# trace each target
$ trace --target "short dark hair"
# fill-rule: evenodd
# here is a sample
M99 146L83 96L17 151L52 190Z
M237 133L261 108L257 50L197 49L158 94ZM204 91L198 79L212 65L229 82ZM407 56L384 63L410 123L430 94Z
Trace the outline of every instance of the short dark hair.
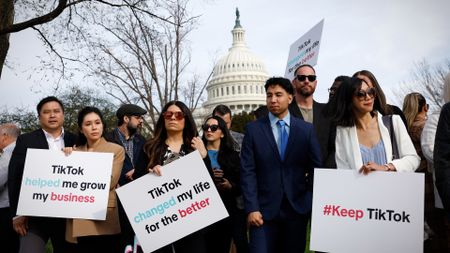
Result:
M56 102L61 106L63 113L64 111L64 107L62 103L59 99L54 96L50 96L43 98L38 104L36 110L37 108L38 117L40 114L40 112L44 104L48 103L49 102Z
M223 116L227 114L230 114L231 117L231 111L229 107L225 105L221 104L219 105L218 105L213 109L212 116L217 115Z
M295 69L294 74L295 76L298 70L299 69L303 67L308 67L312 69L315 75L316 72L313 66L309 64L303 64L299 66Z
M78 145L85 145L87 142L87 140L84 134L81 132L82 124L86 115L90 113L94 113L98 115L102 123L103 127L103 130L102 137L107 127L103 117L103 115L99 109L95 107L92 107L88 106L79 111L78 116L78 121L77 121L79 129L78 138Z
M294 92L293 87L290 80L287 79L282 77L272 77L267 80L264 87L265 87L265 91L267 92L268 88L271 86L279 85L280 86L288 93L292 95L293 95Z

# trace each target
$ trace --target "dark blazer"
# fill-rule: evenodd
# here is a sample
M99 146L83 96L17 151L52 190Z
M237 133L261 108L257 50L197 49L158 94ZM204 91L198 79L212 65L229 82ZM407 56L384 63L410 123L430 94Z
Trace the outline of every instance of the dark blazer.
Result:
M313 124L321 150L323 164L318 167L336 168L336 165L334 157L334 151L335 127L331 123L330 119L323 114L322 111L326 104L320 103L313 101ZM289 110L292 116L299 118L304 120L303 116L300 110L294 97L293 101L289 104ZM258 111L257 115L262 116L268 115L268 111L266 106L262 106L256 111Z
M284 196L286 196L294 210L301 214L307 213L311 210L312 202L312 184L313 168L322 166L320 148L312 124L306 122L295 117L291 117L289 135L284 162L281 160L275 139L270 124L269 116L265 116L247 125L241 152L241 185L244 198L245 209L247 213L256 211L260 211L265 219L269 220L275 217L278 213Z
M438 125L436 130L436 134L434 148L434 164L436 180L436 186L438 190L444 206L444 208L450 215L450 103L446 103L442 108L439 119Z
M133 136L133 162L127 152L125 152L125 158L119 181L119 185L124 185L131 181L126 178L125 174L129 172L130 170L135 169L139 161L141 155L145 155L143 151L143 147L146 141L144 137L138 133ZM121 141L119 135L117 127L113 132L105 134L104 138L109 142L115 143L123 147L123 143Z
M49 149L48 143L46 139L45 135L42 129L39 129L32 132L21 135L17 138L16 143L15 149L13 151L8 170L8 185L10 206L13 217L16 215L17 208L23 173L25 160L27 151L28 148L39 149ZM64 142L66 147L72 147L76 142L76 136L69 132L65 131L64 136Z

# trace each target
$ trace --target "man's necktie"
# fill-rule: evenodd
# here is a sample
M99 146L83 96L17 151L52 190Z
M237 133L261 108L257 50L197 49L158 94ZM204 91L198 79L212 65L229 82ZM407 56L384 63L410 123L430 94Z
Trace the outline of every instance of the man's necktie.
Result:
M280 155L282 159L283 161L284 159L285 153L288 139L288 135L286 129L286 124L283 120L279 120L277 123L279 130L279 141L278 146L279 144Z

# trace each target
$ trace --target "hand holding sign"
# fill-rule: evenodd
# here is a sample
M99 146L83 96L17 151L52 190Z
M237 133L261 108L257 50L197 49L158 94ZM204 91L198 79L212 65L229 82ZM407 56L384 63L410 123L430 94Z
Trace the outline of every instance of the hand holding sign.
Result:
M164 171L161 177L153 174L148 174L124 186L120 187L116 191L123 205L132 226L145 252L151 252L211 224L228 216L225 208L199 153L193 152L160 168Z

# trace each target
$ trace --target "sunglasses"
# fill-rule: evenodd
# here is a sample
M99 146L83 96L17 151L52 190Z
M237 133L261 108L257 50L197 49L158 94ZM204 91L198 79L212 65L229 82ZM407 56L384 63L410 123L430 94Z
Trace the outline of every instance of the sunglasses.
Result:
M219 128L219 126L217 125L212 125L204 124L202 127L203 131L206 132L209 130L212 132L216 132Z
M297 80L301 81L305 81L306 79L306 78L311 82L315 81L316 79L316 75L298 75L296 76Z
M366 91L362 90L360 90L354 94L356 95L354 96L359 97L357 98L361 100L365 99L366 96L369 96L369 98L372 98L376 96L376 92L375 88L372 87L372 88L367 89Z
M175 119L178 120L182 120L184 117L184 113L180 111L173 112L171 111L167 111L163 113L164 119L168 120L172 119L172 116L175 115Z

